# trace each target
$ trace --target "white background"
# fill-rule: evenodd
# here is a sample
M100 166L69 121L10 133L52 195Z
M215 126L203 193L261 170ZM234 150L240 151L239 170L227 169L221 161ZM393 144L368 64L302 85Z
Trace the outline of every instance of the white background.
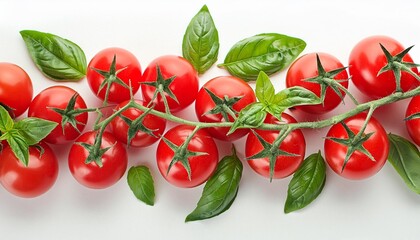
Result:
M419 239L420 197L409 190L388 162L377 176L364 181L350 181L339 178L328 168L326 185L321 195L308 207L300 211L285 215L283 210L289 178L271 182L253 173L245 162L243 177L237 198L231 209L218 217L202 222L184 223L185 216L195 208L203 186L193 189L179 189L166 183L157 171L154 154L156 146L130 152L130 165L145 164L149 166L154 176L157 197L155 206L151 207L139 202L131 193L124 178L114 186L105 190L92 190L84 188L73 179L67 167L67 157L69 145L54 147L60 161L60 172L56 184L46 195L33 199L16 198L0 187L0 239L244 239ZM99 51L107 47L115 46L128 49L136 55L144 68L152 59L165 54L180 55L183 33L190 20L204 4L208 5L219 31L220 43L219 64L223 60L229 49L235 42L258 33L277 32L301 38L308 43L304 52L326 52L336 56L346 65L351 48L364 37L379 34L388 35L397 39L405 46L420 43L419 2L387 0L377 1L238 1L124 1L84 1L80 0L64 1L26 1L0 0L0 61L11 62L19 65L26 70L33 80L35 95L46 87L59 84L45 78L35 67L19 34L19 30L30 29L48 32L70 39L80 45L86 54L88 61ZM374 115L382 121L388 131L408 136L402 121L407 101L379 109ZM320 149L327 129L304 131L307 141L307 155ZM67 84L80 92L90 106L96 106L100 103L90 91L85 79L79 82ZM214 77L228 73L214 66L210 71L201 76L200 84ZM277 90L284 88L285 72L271 76ZM412 50L411 54L415 61L420 62L420 48L416 46ZM179 114L189 119L195 119L194 111L190 108ZM228 153L229 145L219 142L221 156ZM295 113L295 117L300 120L316 119L317 117ZM243 140L236 143L240 156L243 152ZM356 96L363 99L351 83L350 88ZM353 106L349 103L344 107L337 109L334 114ZM90 123L95 118L92 113Z

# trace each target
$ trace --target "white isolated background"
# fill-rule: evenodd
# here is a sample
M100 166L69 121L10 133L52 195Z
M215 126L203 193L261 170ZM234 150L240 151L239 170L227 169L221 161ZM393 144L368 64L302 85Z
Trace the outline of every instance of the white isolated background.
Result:
M16 198L0 187L0 239L256 239L419 239L418 223L420 218L420 197L408 189L389 163L375 177L362 181L349 181L336 176L331 170L327 169L327 182L321 195L305 209L285 215L283 211L289 178L271 182L253 173L245 162L242 182L235 202L229 210L218 217L200 222L184 223L185 216L193 210L201 194L202 186L192 189L182 189L171 186L159 175L155 161L156 144L148 148L130 151L130 165L144 164L150 167L154 177L157 198L155 206L151 207L139 202L132 194L126 183L126 175L114 186L104 190L90 190L78 184L71 175L67 167L67 156L70 145L53 146L60 162L60 173L55 186L43 196L33 199ZM335 56L347 66L349 53L354 45L364 37L380 34L396 38L406 47L420 43L419 2L387 0L377 1L302 1L298 0L288 1L185 1L132 1L120 0L84 1L80 0L64 1L43 0L31 1L0 0L0 61L18 64L32 77L35 95L46 87L61 84L47 79L36 69L19 34L19 30L32 29L52 33L74 41L85 51L88 61L98 52L104 48L115 46L128 49L137 56L144 69L150 61L159 56L169 54L181 55L182 37L190 20L204 4L208 5L219 32L220 50L218 63L222 62L230 47L239 40L259 33L276 32L301 38L308 43L304 52L326 52ZM408 137L402 120L408 100L378 109L375 115L388 131ZM308 155L323 148L323 137L328 129L316 130L305 130ZM92 94L85 79L79 82L65 84L79 91L90 106L98 106L101 102ZM339 107L335 112L320 117L294 112L294 116L300 121L327 117L354 106L347 100L347 105ZM229 74L224 70L214 66L200 78L201 84L214 77ZM284 89L285 71L271 76L277 90ZM190 119L196 119L192 106L178 115ZM219 142L221 157L229 153L230 144ZM416 46L412 50L411 54L415 61L420 62L420 48ZM243 157L244 139L236 142L239 155ZM350 83L350 88L359 99L365 100ZM90 114L90 124L96 115Z

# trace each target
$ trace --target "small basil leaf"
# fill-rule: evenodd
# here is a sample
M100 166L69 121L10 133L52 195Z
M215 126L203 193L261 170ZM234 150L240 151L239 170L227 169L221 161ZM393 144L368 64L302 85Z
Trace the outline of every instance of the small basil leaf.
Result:
M271 104L267 106L266 111L272 115L272 116L276 117L279 121L283 121L281 117L282 113L287 109L278 105L272 104Z
M50 79L58 81L77 80L82 79L86 74L87 64L85 54L79 46L68 40L52 34L31 30L22 30L20 33L28 49L30 55L32 59L41 72Z
M38 143L48 135L58 124L54 122L38 118L33 117L29 117L21 120L15 123L14 129L18 130L20 134L25 140L28 146L29 145L33 145Z
M300 167L294 174L292 179L289 184L288 189L288 193L284 209L284 213L289 213L296 210L302 209L316 199L323 189L326 179L326 166L323 158L320 152L308 156Z
M6 132L13 128L14 123L13 120L9 114L9 113L0 103L0 132Z
M275 95L273 103L281 107L286 108L290 108L296 106L303 105L307 105L320 104L321 102L320 98L315 94L313 92L306 89L302 87L294 86L296 87L287 88L281 91Z
M238 191L243 169L242 163L236 154L234 148L231 156L226 156L219 162L215 173L207 182L203 190L202 196L197 204L197 206L186 218L185 222L191 221L202 220L214 217L228 210L234 201Z
M218 65L225 68L232 74L247 81L251 81L256 79L260 71L263 71L269 75L279 71L291 64L294 59L303 51L306 46L306 43L300 39L276 33L264 33L241 40L231 48L226 57L223 64Z
M26 166L28 166L29 160L29 146L25 140L26 139L22 136L21 136L19 132L13 129L9 132L3 135L2 137L4 137L11 148L16 157L17 158Z
M266 105L260 102L258 102L250 104L241 110L237 118L230 129L227 134L228 135L234 132L236 129L246 127L251 127L255 128L260 126L264 121L267 114L266 109Z
M198 13L193 17L188 26L184 35L182 47L183 53L183 57L187 59L194 67L197 71L201 74L207 71L217 60L219 48L219 41L218 32L208 9L205 4Z
M137 166L135 167L131 167L128 172L127 179L128 184L130 188L136 197L136 198L150 206L154 206L155 197L154 182L151 174L149 169L145 166Z
M275 94L275 90L273 85L271 81L266 73L261 71L258 76L258 77L256 81L256 91L255 89L257 99L261 102L268 104L272 102L274 98Z
M390 143L390 147L389 151L388 160L404 181L409 188L415 193L420 194L420 155L419 151L415 145L406 139L402 137L393 134L389 134L388 137Z

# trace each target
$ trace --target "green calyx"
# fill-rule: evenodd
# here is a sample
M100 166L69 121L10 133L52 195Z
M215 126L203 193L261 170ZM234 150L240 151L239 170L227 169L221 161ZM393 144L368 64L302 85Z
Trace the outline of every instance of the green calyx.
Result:
M102 161L102 157L105 153L107 151L113 147L113 145L109 147L103 148L101 148L102 138L102 133L97 133L93 144L90 144L82 142L76 142L76 144L78 144L84 148L89 152L89 154L85 161L85 164L89 164L93 162L94 162L101 168L103 165Z
M235 119L238 112L233 108L233 105L237 103L243 96L234 97L230 98L226 95L222 98L218 96L208 89L204 87L204 89L211 98L215 105L215 107L202 115L213 114L221 114L226 122L230 122L229 117L230 116Z
M129 127L127 137L127 146L129 146L132 140L136 135L139 131L143 132L147 134L156 138L159 137L152 133L158 129L150 129L146 127L143 123L143 121L152 109L153 108L149 108L147 111L143 112L140 116L133 120L121 114L119 116Z

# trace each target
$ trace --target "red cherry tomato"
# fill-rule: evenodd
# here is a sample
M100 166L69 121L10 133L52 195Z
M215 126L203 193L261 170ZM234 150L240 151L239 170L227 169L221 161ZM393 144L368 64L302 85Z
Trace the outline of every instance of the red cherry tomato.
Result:
M159 170L163 177L170 183L178 187L189 188L197 186L208 180L215 170L218 162L218 150L214 141L208 133L204 130L199 130L188 144L187 150L193 152L200 152L204 155L189 157L188 160L191 170L191 179L189 179L187 170L184 167L179 161L173 165L168 173L167 172L175 152L162 140L159 142L156 155L157 162ZM193 127L185 125L179 125L167 131L164 136L166 139L178 146L181 146L182 144L193 131Z
M318 54L323 67L326 72L329 72L343 67L342 63L338 59L331 55L326 53L310 53L298 58L290 67L286 76L286 86L288 87L299 86L307 89L313 92L319 97L321 96L321 84L310 82L304 80L319 76L316 55ZM323 104L312 105L298 106L296 108L309 113L318 114L322 114L330 111L337 107L342 101L340 97L331 87L327 87L324 102ZM334 77L335 80L348 80L347 70L343 70ZM343 81L339 83L346 88L348 88L348 81ZM345 92L341 90L340 91L343 97L345 96Z
M415 118L413 119L405 121L407 130L410 136L416 144L420 146L420 118ZM406 117L412 116L414 114L418 114L420 111L420 96L417 96L412 98L407 108L406 113Z
M387 160L389 149L389 143L385 129L382 126L373 116L369 121L364 133L366 134L373 133L368 140L363 143L363 147L372 155L375 160L374 162L365 154L357 150L351 155L343 171L341 171L343 166L348 147L342 144L326 139L324 146L325 157L328 164L334 172L341 176L349 179L358 180L364 179L374 175L381 169ZM344 122L354 134L358 134L364 123L367 115L366 113L362 113L355 116L348 118ZM339 123L331 127L327 134L327 138L332 138L348 139L348 135L344 127Z
M224 76L222 77L216 77L205 83L198 93L195 104L195 112L200 122L224 122L225 118L220 113L216 114L208 114L209 111L216 107L216 105L209 94L204 88L205 88L213 93L222 100L228 98L240 97L242 98L231 106L235 112L239 112L248 105L256 101L256 97L252 88L244 81L238 78L230 76ZM211 128L205 129L215 138L225 141L234 141L246 135L249 131L249 129L239 129L227 136L229 128L223 127L218 127L216 128ZM227 113L230 122L234 121L232 117Z
M55 108L65 110L70 100L77 92L69 87L63 86L54 86L46 89L39 93L33 100L29 108L28 113L28 117L35 117L44 119L58 123L57 127L44 139L46 142L56 144L62 144L76 139L84 129L88 119L88 113L86 112L76 116L75 117L77 129L72 126L69 122L65 123L64 132L61 124L63 117L51 108ZM87 107L85 102L80 95L76 99L74 109L86 109Z
M294 154L297 156L278 156L276 159L273 178L275 179L284 178L294 173L304 160L306 147L305 139L302 132L299 130L294 130L288 135L280 145L279 149L288 153ZM269 157L253 159L247 161L250 166L254 171L262 176L269 178L270 176L270 170ZM263 146L255 134L250 132L246 140L245 149L245 154L247 158L259 153L263 150ZM281 124L296 123L296 120L291 116L283 112L281 122L270 114L266 116L265 123ZM256 133L269 143L273 143L279 133L278 131L255 130Z
M375 99L387 96L396 91L396 81L392 71L388 71L378 75L379 70L387 64L387 60L379 44L381 44L394 56L404 50L404 47L394 39L384 36L371 36L360 41L353 49L350 55L349 62L349 72L352 77L352 81L359 90L367 96ZM404 92L414 88L419 85L417 80L406 72L401 72L401 87ZM414 62L408 53L403 59L404 62ZM417 75L418 73L417 68L411 68Z
M162 75L165 80L175 77L173 81L169 86L170 91L171 90L178 101L178 103L166 94L165 95L171 112L177 112L189 106L196 98L199 86L198 74L191 64L184 58L177 56L166 55L168 56L162 56L152 61L145 70L141 80L141 82L156 82L158 76L157 73L157 67L159 67ZM141 89L145 103L149 103L154 96L156 88L145 84L141 84ZM161 111L165 111L164 103L160 95L153 101L156 104L155 109Z
M42 142L39 144L43 149L43 153L37 148L33 146L29 147L29 161L28 166L26 166L16 158L11 148L7 145L3 145L4 147L0 155L0 183L11 193L19 197L30 198L36 197L48 191L54 184L58 175L58 162L54 153L48 145Z
M106 86L100 90L100 86L104 80L104 76L97 72L95 69L107 72L109 71L115 55L116 61L115 70L119 72L116 76L127 86L131 86L134 95L138 91L139 87L139 83L141 76L141 67L139 62L135 56L130 52L121 48L108 48L101 51L94 56L88 65L87 78L89 85L94 94L104 101L105 97L106 91ZM118 103L130 99L130 93L129 88L115 82L111 84L108 99L109 102Z
M2 62L4 63L0 63L0 104L12 110L14 117L17 117L24 113L29 106L31 102L33 94L33 88L31 80L27 73L23 69L16 65L9 63Z
M89 188L100 189L109 187L116 183L124 174L126 170L128 162L128 158L126 150L122 144L116 140L112 134L108 132L104 132L102 139L101 150L110 147L102 156L102 167L99 166L93 161L87 164L85 162L88 157L89 153L80 143L85 143L93 145L97 132L90 131L81 135L71 147L68 160L70 170L74 178L81 184Z
M153 135L147 134L146 132L139 130L131 141L129 146L136 147L145 147L150 145L154 143L159 140L165 129L166 125L166 120L158 117L151 114L147 114L144 118L141 124L145 127L150 130ZM128 139L128 135L129 125L120 117L116 117L111 123L111 128L113 133L117 140L123 143L127 144ZM133 108L129 108L123 112L122 115L129 119L133 121L142 115L143 111ZM128 104L129 100L121 103L116 107L115 111L117 111L123 107ZM146 104L142 101L135 101L139 104L146 106Z

